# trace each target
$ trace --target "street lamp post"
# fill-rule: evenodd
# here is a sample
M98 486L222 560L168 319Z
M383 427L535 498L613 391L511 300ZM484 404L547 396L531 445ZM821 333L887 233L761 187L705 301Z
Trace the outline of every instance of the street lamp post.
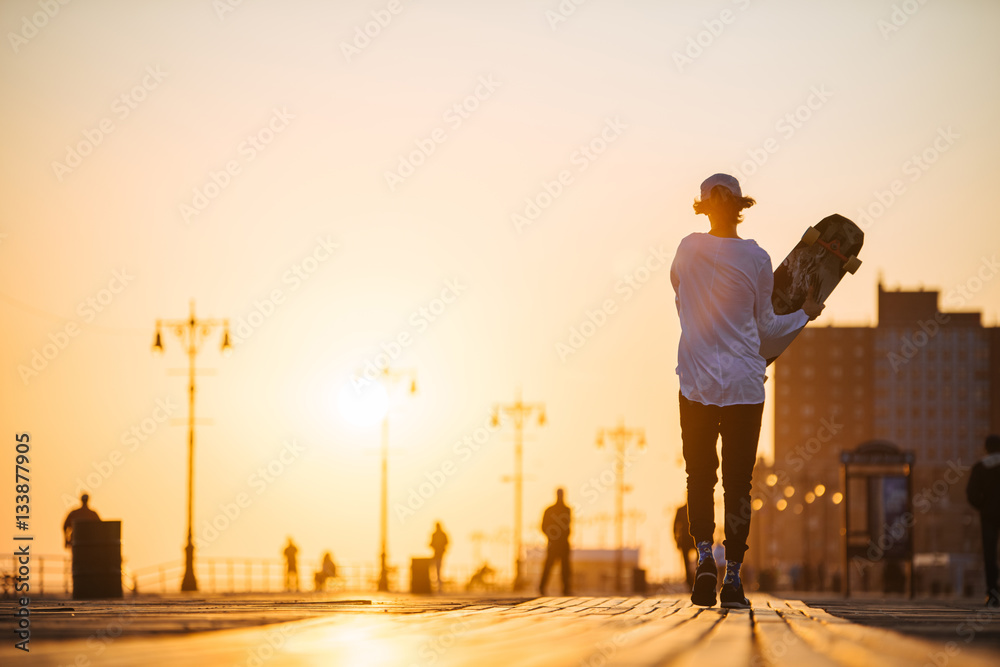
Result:
M160 327L168 327L186 345L189 359L188 469L187 510L187 539L185 549L185 570L180 589L185 592L198 590L194 568L193 517L194 438L195 430L195 358L200 347L215 327L222 326L224 331L221 349L224 354L231 349L228 319L196 319L195 314L195 306L193 298L190 303L190 315L188 320L157 320L153 351L158 354L164 351Z
M377 586L378 592L389 592L387 557L388 509L388 465L389 443L389 404L386 409L382 424L381 459L381 498L380 521L380 571ZM414 370L393 371L387 366L382 372L380 376L388 394L392 384L401 379L410 379L410 394L416 394L416 374Z
M631 488L626 486L624 481L626 448L633 438L640 449L644 448L646 443L643 428L631 429L626 428L623 416L619 421L618 426L612 429L603 428L598 430L596 443L598 448L603 448L606 437L615 448L615 456L618 469L616 473L617 480L616 511L615 515L617 548L615 558L615 590L620 593L622 589L622 580L624 537L624 493Z
M522 552L522 511L523 477L522 465L523 453L523 431L525 419L535 413L538 413L538 423L541 427L546 421L545 407L543 403L524 403L521 398L521 392L518 388L515 401L510 404L496 404L493 409L492 422L494 427L499 426L501 412L512 419L515 428L514 435L514 472L512 478L514 489L514 525L513 530L514 552L514 570L513 591L520 591L524 586Z

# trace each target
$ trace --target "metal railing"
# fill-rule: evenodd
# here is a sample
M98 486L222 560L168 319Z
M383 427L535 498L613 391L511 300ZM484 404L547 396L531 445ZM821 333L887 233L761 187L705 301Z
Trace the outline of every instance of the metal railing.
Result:
M71 587L71 560L68 555L58 554L37 555L30 554L29 592L32 597L39 597L47 594L69 594ZM0 582L4 599L10 599L18 596L16 587L18 583L23 583L17 581L19 566L16 553L0 554Z
M276 593L285 591L285 564L281 558L270 559L230 557L200 558L196 561L196 574L200 593ZM167 594L179 592L184 572L184 561L180 559L132 570L123 564L123 588L126 594ZM70 595L72 591L72 560L69 554L31 555L30 592L32 597ZM374 562L367 564L337 563L337 577L327 580L323 590L368 593L376 590L379 573L378 563ZM18 566L16 553L0 554L0 582L4 600L16 597ZM459 566L449 566L446 559L443 575L446 592L466 591L466 585L473 573L472 569ZM320 560L299 561L299 591L307 592L316 590L314 575L320 568ZM398 592L409 590L410 577L408 560L405 568L398 565L389 567L390 590ZM499 590L509 588L508 572L499 569L490 580L486 590Z
M231 557L199 558L194 567L200 593L271 593L285 591L285 562L280 559L259 559ZM152 566L137 569L129 573L128 585L135 593L170 593L179 591L184 571L184 561L177 560ZM378 576L378 569L375 564L367 565L337 564L337 577L328 579L324 590L362 591L374 589ZM320 570L320 561L299 561L298 570L298 590L311 591L315 589L314 574ZM397 583L394 576L390 582L394 587Z

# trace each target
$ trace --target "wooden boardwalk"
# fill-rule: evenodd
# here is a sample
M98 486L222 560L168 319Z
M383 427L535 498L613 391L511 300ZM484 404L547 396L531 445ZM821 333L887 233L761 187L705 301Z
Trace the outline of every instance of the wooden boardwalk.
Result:
M1000 629L1000 610L951 617L954 640L945 632L932 641L881 627L855 623L799 601L753 594L751 611L693 607L686 597L626 598L561 598L466 600L409 599L220 601L187 600L134 603L62 603L63 612L40 605L33 618L34 631L29 655L13 649L9 622L5 619L0 659L4 665L239 665L394 666L413 667L481 665L542 666L577 665L584 667L666 665L709 667L728 665L806 665L951 666L1000 666L1000 649L968 640L959 626L979 619L980 632ZM935 615L937 608L923 607L923 619ZM850 612L851 602L841 603Z

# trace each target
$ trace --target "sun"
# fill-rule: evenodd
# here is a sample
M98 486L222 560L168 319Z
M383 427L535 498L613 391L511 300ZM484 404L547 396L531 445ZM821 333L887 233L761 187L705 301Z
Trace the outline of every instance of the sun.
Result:
M337 398L337 405L341 416L353 426L361 428L369 428L379 423L385 415L389 406L389 398L386 390L381 383L360 379L352 379L342 385Z

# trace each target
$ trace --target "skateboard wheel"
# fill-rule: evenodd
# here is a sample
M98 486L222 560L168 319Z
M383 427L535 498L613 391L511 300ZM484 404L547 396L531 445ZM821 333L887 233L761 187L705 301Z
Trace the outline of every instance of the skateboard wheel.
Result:
M812 245L816 243L819 239L821 235L821 232L813 226L810 226L803 235L802 240L806 245Z
M852 274L854 274L860 267L862 263L855 255L851 255L847 260L844 265L844 270Z

